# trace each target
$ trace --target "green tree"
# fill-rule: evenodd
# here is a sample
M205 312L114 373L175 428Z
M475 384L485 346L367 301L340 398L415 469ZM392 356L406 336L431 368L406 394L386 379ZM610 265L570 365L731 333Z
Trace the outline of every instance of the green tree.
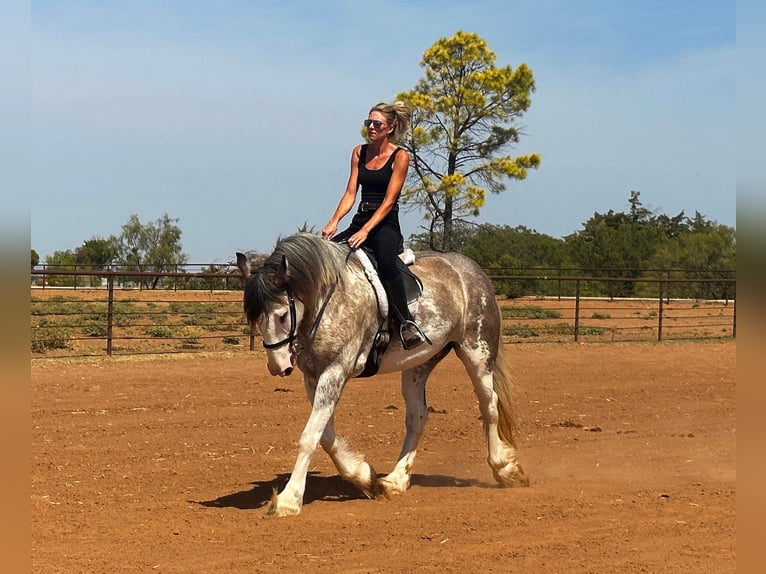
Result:
M451 37L440 39L424 53L421 64L426 73L414 89L398 96L409 104L413 110L412 127L409 137L403 144L411 154L413 162L401 201L420 207L428 224L429 243L433 249L452 250L454 225L456 221L469 216L477 216L486 199L486 192L499 193L505 190L507 179L524 180L529 169L539 167L540 155L536 153L514 157L505 153L518 142L522 133L519 121L531 104L531 94L535 88L532 70L524 63L514 69L509 66L495 67L495 55L484 40L475 34L459 31Z
M76 269L76 263L75 254L70 250L56 251L46 257L45 260L46 269L50 271L59 270L63 270L72 271ZM81 284L76 275L46 275L46 283L51 286L66 286L70 287Z
M478 228L478 224L464 220L454 220L451 238L451 251L463 252ZM434 233L428 231L421 233L417 233L411 234L408 240L408 246L415 251L432 251L435 249L434 244Z
M95 237L85 241L82 245L75 250L75 258L78 265L97 270L104 270L116 260L118 252L118 240L113 236L106 239Z
M733 272L736 268L736 233L734 228L708 220L697 211L693 218L685 218L681 231L674 237L659 246L650 264L658 268L681 270L668 274L669 278L680 276L687 278L713 279L718 278L725 279L734 278ZM720 299L732 299L735 294L735 285L726 281L695 284L690 285L681 283L672 285L673 293L677 296Z
M583 269L585 273L594 276L635 279L639 277L658 247L668 236L667 231L650 211L642 206L640 200L640 192L632 191L629 199L630 209L629 213L609 211L603 214L597 212L583 224L583 229L565 238L571 259ZM631 296L635 294L635 283L631 281L620 282L615 281L607 283L607 292L610 297L621 296Z
M504 259L513 263L506 266L512 273L520 268L530 268L557 269L565 263L565 257L563 240L557 239L522 226L513 227L502 225L483 225L477 227L462 252L472 258L483 267L495 266L500 269L499 263Z
M692 219L685 216L683 211L674 216L653 213L641 205L639 191L632 191L629 199L630 209L628 213L610 211L604 214L596 213L583 224L583 229L565 238L572 260L584 269L584 273L592 276L635 279L644 276L649 276L672 280L668 285L675 297L730 298L734 296L734 285L724 281L711 284L675 282L671 279L698 279L732 278L729 272L736 268L736 236L734 229L708 220L697 211ZM656 287L629 281L609 283L607 291L610 296L646 295L649 289L654 296Z
M179 266L187 262L187 258L182 250L181 237L182 231L176 224L179 219L172 219L166 214L153 222L142 224L137 215L133 214L122 228L122 232L117 239L117 254L118 262L127 270L161 272L177 271ZM148 288L156 288L160 280L160 275L150 277L142 276L135 279Z
M115 261L117 254L117 240L113 235L109 238L105 239L94 237L86 241L74 251L75 260L79 268L94 270L102 270L106 269ZM93 275L89 277L91 286L98 286L101 282L101 277Z
M545 279L537 276L558 275L560 267L565 264L564 241L521 226L513 227L505 226L483 225L477 227L462 252L476 261L479 265L493 273L504 275L530 275L529 279L517 279L506 281L494 280L496 292L511 297L544 293L547 287Z
M33 249L31 249L31 268L33 269L39 264L40 258L39 254Z

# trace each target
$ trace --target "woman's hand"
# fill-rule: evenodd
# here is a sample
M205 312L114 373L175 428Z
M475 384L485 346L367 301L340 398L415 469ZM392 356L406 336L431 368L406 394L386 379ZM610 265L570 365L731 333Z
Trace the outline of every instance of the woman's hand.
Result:
M353 234L348 240L348 244L352 249L356 249L362 246L366 240L368 236L368 232L361 228L360 230Z
M323 238L328 240L332 238L335 234L337 230L337 224L330 222L323 228L321 233Z

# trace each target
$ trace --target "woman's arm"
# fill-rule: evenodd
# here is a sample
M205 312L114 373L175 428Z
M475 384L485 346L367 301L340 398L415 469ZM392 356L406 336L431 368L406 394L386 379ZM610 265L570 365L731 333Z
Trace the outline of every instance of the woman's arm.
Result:
M358 186L357 180L358 174L358 166L361 144L352 150L350 165L350 172L347 184L344 192L333 215L327 224L322 230L322 237L326 239L331 239L335 234L340 221L352 208L355 202Z

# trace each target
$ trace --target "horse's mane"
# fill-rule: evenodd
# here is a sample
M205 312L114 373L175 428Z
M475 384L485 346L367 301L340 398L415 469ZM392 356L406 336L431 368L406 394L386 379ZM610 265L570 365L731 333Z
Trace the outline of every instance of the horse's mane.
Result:
M344 282L345 272L349 264L349 250L347 246L335 243L309 233L300 233L278 240L274 250L261 267L255 270L244 286L244 310L249 321L253 322L260 318L267 307L282 300L284 291L289 289L297 299L301 300L310 313L313 309L318 298L335 284ZM287 275L282 274L282 263L284 259L287 263Z

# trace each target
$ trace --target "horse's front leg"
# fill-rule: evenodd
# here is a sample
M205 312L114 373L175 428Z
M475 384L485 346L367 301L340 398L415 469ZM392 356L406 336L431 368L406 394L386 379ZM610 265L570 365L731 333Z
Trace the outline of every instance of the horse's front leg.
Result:
M312 403L312 411L298 441L298 450L295 464L289 480L285 487L280 493L273 495L268 513L277 516L295 515L300 512L302 505L307 473L311 459L322 436L332 416L345 380L338 374L328 373L321 376L315 387L309 380L305 381L307 393Z

